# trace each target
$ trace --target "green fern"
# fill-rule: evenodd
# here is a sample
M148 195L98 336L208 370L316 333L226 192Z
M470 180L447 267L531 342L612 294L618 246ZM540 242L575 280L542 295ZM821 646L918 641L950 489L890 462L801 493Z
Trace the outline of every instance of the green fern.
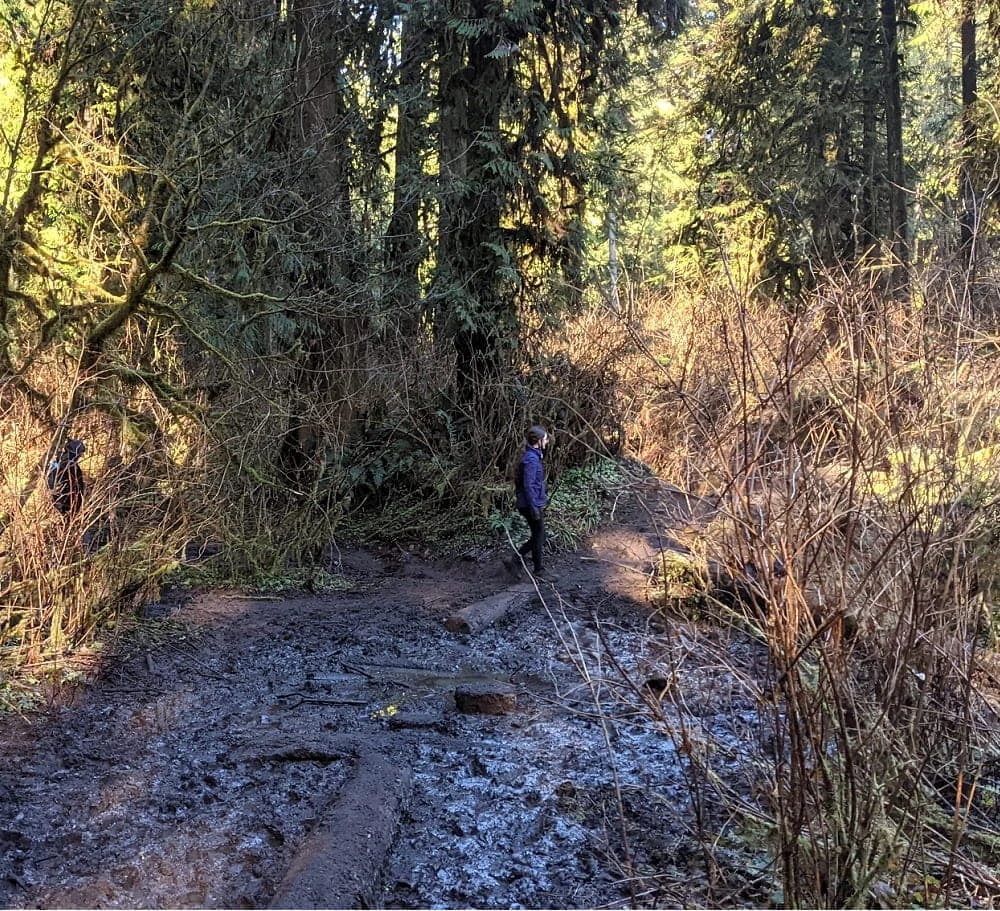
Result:
M474 40L480 38L489 33L493 24L491 20L484 18L476 19L452 19L448 21L448 27L461 37Z

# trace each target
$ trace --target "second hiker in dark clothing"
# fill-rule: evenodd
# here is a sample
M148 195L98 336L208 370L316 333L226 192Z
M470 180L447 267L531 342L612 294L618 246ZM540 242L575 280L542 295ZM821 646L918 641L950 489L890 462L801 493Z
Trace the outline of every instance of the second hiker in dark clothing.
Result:
M548 436L544 427L536 425L527 430L526 447L516 471L515 484L517 509L527 522L531 537L518 549L521 556L531 555L535 577L546 575L543 563L543 549L545 541L544 511L548 504L543 462L544 451L548 444Z
M75 515L81 508L85 490L85 484L79 460L86 447L81 440L69 439L66 444L62 454L59 459L50 465L47 476L47 483L50 489L55 509L68 519Z

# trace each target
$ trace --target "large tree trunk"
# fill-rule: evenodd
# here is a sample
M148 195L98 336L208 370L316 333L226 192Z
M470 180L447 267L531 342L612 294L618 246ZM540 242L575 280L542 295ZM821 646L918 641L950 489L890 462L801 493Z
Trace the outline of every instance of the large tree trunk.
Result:
M346 49L341 46L351 11L327 0L296 0L290 8L290 20L297 47L290 122L284 140L294 151L312 150L312 168L304 175L299 192L310 199L312 209L323 212L325 237L336 237L339 246L322 251L323 268L310 277L315 292L313 313L289 312L288 317L301 323L298 354L289 379L287 427L278 450L278 471L295 494L310 496L324 467L329 446L341 442L351 415L351 378L360 355L359 335L353 317L328 310L332 298L328 288L337 283L348 286L357 279L350 271L357 240L351 201L349 145L343 138L349 118L338 75Z
M449 31L441 61L441 178L442 188L436 292L443 301L443 323L456 353L456 392L459 405L482 412L488 390L508 360L515 327L513 302L504 296L500 276L504 238L500 220L505 187L495 168L501 142L499 126L507 79L506 66L500 57L490 55L498 43L495 35L488 34L462 41L456 33ZM489 17L491 6L484 0L474 0L468 14L475 20Z
M863 256L870 254L877 245L879 238L877 194L879 167L877 116L879 94L876 90L878 69L877 14L876 0L864 0L863 20L865 27L861 50L863 95L862 108L862 157L864 173L859 216L859 247Z

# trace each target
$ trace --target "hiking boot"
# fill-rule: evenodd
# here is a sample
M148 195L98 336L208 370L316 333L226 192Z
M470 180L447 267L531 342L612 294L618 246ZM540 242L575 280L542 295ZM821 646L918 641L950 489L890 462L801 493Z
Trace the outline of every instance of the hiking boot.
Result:
M539 570L532 574L534 578L537 582L548 584L553 584L558 581L556 575L550 571L544 570Z

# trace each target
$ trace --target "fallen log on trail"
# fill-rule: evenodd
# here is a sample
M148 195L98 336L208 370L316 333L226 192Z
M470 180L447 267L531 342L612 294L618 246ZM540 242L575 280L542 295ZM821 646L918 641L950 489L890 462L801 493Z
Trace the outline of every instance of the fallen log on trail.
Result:
M372 908L378 899L381 873L394 840L412 788L411 769L402 766L394 759L375 753L361 753L355 773L343 786L332 807L327 810L312 833L308 835L294 858L269 907L279 909Z
M535 594L534 586L525 585L503 591L459 609L449 616L445 624L448 631L474 634L486 628L514 608L526 606Z

